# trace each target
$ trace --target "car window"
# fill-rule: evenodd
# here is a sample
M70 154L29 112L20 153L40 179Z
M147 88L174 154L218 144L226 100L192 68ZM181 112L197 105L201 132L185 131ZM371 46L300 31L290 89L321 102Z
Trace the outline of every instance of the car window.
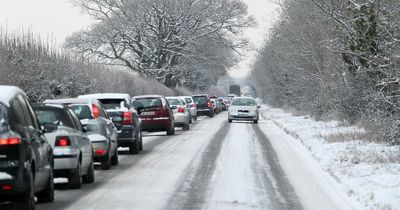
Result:
M0 101L0 132L1 132L7 129L9 121L8 116L8 110L6 106L2 103Z
M28 107L27 103L24 99L22 95L18 95L18 100L21 107L22 113L23 111L23 116L25 119L26 124L25 125L34 127L35 128L36 128L33 122L32 115L28 109Z
M32 118L33 124L36 129L40 129L39 120L38 120L36 115L32 107L29 102L25 99L26 104L29 111L30 115Z
M139 99L135 99L132 104L133 105L135 109L141 108L158 107L162 106L162 102L161 102L160 98L141 98Z
M167 99L169 105L172 106L181 105L181 103L179 99L175 98L171 98Z
M35 108L35 112L41 124L55 124L72 128L76 129L74 124L71 121L71 120L67 114L61 109L44 107L39 107L41 108Z
M206 96L194 96L193 99L196 103L200 105L205 104L207 104L208 101Z
M186 103L190 104L191 102L192 104L192 99L190 98L185 98Z
M105 109L115 109L128 108L128 104L126 103L125 99L99 99L99 100L103 105Z
M254 100L249 98L236 98L235 100L234 98L231 104L231 105L238 106L255 106L256 104Z
M67 111L69 115L72 120L72 121L75 125L76 129L80 131L83 131L82 125L81 125L80 121L73 111L69 109L68 111Z
M93 119L93 117L89 106L87 105L83 105L71 104L70 107L72 110L76 115L79 119Z

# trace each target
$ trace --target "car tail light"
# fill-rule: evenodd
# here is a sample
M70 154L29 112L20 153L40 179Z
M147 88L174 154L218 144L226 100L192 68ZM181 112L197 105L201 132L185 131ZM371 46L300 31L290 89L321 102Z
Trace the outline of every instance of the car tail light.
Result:
M97 155L101 155L105 154L105 150L101 149L97 149L96 152Z
M178 109L178 113L184 113L185 111L183 107L179 106Z
M211 102L208 102L207 104L210 109L211 107Z
M124 112L123 114L123 118L121 124L132 124L132 112Z
M196 108L195 109L197 108L196 104L192 104L192 108Z
M69 138L67 137L61 137L57 139L55 143L55 147L56 146L62 147L71 146L71 143Z
M92 104L92 110L93 118L95 118L95 119L99 117L100 117L100 109L96 104Z
M0 145L17 145L21 144L21 139L19 138L13 137L9 137L11 138L0 138Z
M12 190L13 187L10 185L4 185L3 184L2 189L6 191L11 190Z

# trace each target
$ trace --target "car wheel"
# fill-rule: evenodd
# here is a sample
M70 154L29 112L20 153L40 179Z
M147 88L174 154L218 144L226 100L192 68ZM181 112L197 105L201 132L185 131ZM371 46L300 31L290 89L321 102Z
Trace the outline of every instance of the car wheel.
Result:
M215 114L214 113L212 110L209 114L209 117L212 118L213 118Z
M68 179L70 187L70 188L75 189L80 189L82 185L83 179L82 181L81 169L81 165L79 160L77 166L71 173L69 178Z
M185 124L183 127L183 130L189 130L190 128L189 124Z
M192 119L195 121L197 121L197 116L196 116Z
M119 161L118 156L118 148L116 148L114 156L111 158L111 164L114 165L118 165Z
M129 153L132 154L138 154L139 152L139 145L138 140L137 138L134 142L133 141L129 147Z
M140 144L139 142L140 151L143 151L143 144L142 131L140 131L139 134L140 138L139 136Z
M173 122L169 128L168 127L166 133L167 131L167 135L174 135L175 131L175 129L173 124Z
M87 174L83 176L83 182L86 183L93 183L95 181L94 170L93 160L92 160L88 167L88 169Z
M20 199L16 204L16 209L21 210L34 210L35 206L35 202L34 185L34 180L33 175L31 170L28 170L26 176L28 184L27 182L27 186L28 185L26 192L23 193Z
M50 172L48 179L46 188L44 190L37 194L38 201L41 202L45 203L48 202L53 202L54 200L54 182L53 167L52 169L51 167Z
M108 151L107 155L107 159L102 162L101 163L102 169L105 170L109 170L111 167L111 162L110 151Z
M256 120L252 121L256 124L258 123L258 120Z
M232 123L232 120L230 119L227 120L229 121L227 122Z

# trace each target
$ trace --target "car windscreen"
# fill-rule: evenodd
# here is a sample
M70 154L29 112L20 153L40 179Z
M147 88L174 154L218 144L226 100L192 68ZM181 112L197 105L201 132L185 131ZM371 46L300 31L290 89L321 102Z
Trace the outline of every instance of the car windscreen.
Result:
M99 99L100 102L104 105L105 109L115 109L128 108L128 106L125 101L124 99Z
M0 103L0 132L6 130L8 126L8 110L6 106L2 103Z
M65 112L64 113L61 109L51 108L42 107L40 108L34 108L34 110L36 114L39 121L42 125L47 124L55 124L63 126L65 126L73 128L72 122L68 118Z
M207 101L207 96L193 96L193 100L194 100L196 104L202 105L203 104L207 104L208 100Z
M256 104L254 100L249 98L236 98L232 101L231 105L236 106L255 106Z
M141 109L161 107L162 106L162 102L161 102L160 98L138 98L140 99L135 99L132 103L133 107L134 105L135 109L137 109L141 108Z
M168 99L167 99L170 106L173 106L176 105L174 106L181 105L181 101L180 103L179 99L173 98L172 99L170 98Z
M76 115L80 120L85 119L93 119L93 117L89 106L87 105L85 105L71 104L70 107Z
M191 103L193 102L191 98L185 98L186 103L190 104Z

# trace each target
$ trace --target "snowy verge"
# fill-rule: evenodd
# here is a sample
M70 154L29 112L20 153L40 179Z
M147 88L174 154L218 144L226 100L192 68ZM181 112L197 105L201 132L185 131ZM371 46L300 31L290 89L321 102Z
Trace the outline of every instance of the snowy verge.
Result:
M288 155L278 155L283 167L289 171L288 175L296 189L307 189L300 185L301 179L310 180L311 177L303 177L296 169L296 162L302 167L308 167L311 171L315 170L314 176L321 176L312 178L319 182L310 187L309 191L319 190L317 184L326 189L330 188L331 192L337 191L337 197L333 198L339 209L400 209L400 162L400 147L376 143L371 143L355 138L365 131L356 127L346 127L335 121L325 122L316 121L307 116L294 116L279 109L275 109L265 106L259 111L266 121L267 126L260 126L269 138L274 147L287 150ZM324 202L312 206L312 201L307 199L307 192L300 192L306 209L313 209ZM287 133L286 137L282 136L283 132ZM279 137L281 141L276 142Z

